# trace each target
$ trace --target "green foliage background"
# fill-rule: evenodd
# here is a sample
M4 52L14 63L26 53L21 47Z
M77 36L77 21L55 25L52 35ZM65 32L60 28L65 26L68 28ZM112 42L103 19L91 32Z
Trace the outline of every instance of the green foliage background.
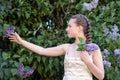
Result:
M64 72L63 64L64 56L58 57L52 57L38 56L38 55L19 45L14 43L12 43L7 39L4 36L4 30L7 26L12 25L16 27L16 32L24 39L28 41L44 47L50 47L59 45L65 43L74 41L69 39L68 38L65 30L67 26L67 23L71 15L80 13L86 15L89 19L92 26L92 28L93 42L97 43L100 47L102 52L104 49L108 49L110 52L110 56L108 56L107 60L111 62L111 67L109 68L105 68L105 80L120 80L120 69L119 64L116 63L116 57L113 52L115 48L120 48L120 40L113 41L108 37L104 37L103 26L106 26L111 29L112 28L114 24L116 24L120 31L120 1L118 0L99 0L99 4L98 4L97 8L96 8L89 12L87 11L82 11L82 6L84 2L91 2L91 0L76 0L72 3L68 0L63 0L65 1L59 0L0 0L0 79L5 80L39 80L37 79L44 80L62 80L62 79ZM35 71L33 75L25 79L20 78L17 73L17 69L21 64L32 67L33 66L35 67ZM103 10L103 7L105 7L105 10Z

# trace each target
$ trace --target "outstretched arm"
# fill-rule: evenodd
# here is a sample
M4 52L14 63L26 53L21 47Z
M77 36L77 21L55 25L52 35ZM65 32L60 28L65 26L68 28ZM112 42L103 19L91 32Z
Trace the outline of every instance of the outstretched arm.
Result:
M70 44L65 44L54 47L48 48L44 48L40 46L38 46L29 42L26 41L20 38L20 36L16 33L12 33L9 37L9 38L11 42L15 42L22 45L23 46L36 53L40 55L51 56L57 56L64 55L66 51L66 47Z

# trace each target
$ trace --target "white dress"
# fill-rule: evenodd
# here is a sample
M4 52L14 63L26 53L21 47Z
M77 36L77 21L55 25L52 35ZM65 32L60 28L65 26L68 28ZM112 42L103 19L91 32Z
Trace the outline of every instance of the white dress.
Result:
M81 59L80 56L80 52L76 50L78 47L77 45L73 44L71 44L66 52L66 54L64 60L64 71L65 71L64 75L63 80L93 80L92 75L87 66ZM90 57L92 61L92 54Z

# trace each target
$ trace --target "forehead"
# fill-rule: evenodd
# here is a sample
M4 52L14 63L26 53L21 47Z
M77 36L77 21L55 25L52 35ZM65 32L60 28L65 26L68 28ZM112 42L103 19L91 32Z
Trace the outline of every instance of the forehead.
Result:
M76 22L76 19L70 19L68 23L68 24L72 24Z

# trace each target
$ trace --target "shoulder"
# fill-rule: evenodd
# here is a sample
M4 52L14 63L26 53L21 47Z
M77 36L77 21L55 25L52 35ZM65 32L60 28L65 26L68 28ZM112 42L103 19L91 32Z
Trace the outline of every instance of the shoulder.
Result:
M64 49L65 53L71 44L70 43L66 43L61 45L60 46Z
M61 45L64 49L68 48L71 44L70 43L66 43Z
M92 43L95 49L92 53L93 53L94 57L96 55L101 55L101 51L99 45L95 43Z

